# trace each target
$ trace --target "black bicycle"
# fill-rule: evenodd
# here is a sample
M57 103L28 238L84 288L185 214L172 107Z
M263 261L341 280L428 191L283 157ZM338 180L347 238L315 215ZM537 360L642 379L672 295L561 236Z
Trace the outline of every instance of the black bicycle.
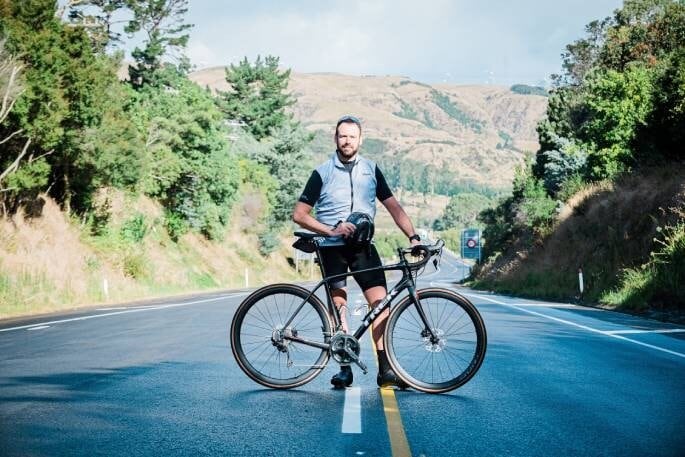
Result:
M365 315L359 328L352 335L342 331L339 313L331 297L330 282L359 272L351 272L327 277L319 261L323 279L311 291L294 284L274 284L256 290L243 301L235 313L230 333L232 351L241 369L254 381L270 388L285 389L296 387L311 381L323 370L331 357L340 364L356 364L367 374L367 366L359 359L360 349L359 340L381 312L391 305L394 300L406 291L398 305L392 305L384 337L385 349L391 366L397 375L411 387L429 393L443 393L460 387L473 377L483 362L486 350L486 331L481 315L469 300L449 289L437 288L416 289L416 279L431 258L437 269L444 244L441 239L435 245L419 245L412 248L398 249L399 263L364 270L402 271L402 277L379 304ZM305 232L295 232L299 238L295 246L305 251L319 253L322 236ZM327 307L315 293L323 286Z

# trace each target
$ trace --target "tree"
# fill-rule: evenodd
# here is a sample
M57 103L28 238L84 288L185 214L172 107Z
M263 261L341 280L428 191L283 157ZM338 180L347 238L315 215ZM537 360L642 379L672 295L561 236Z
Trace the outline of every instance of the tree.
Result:
M121 40L121 33L115 30L116 24L125 21L115 21L115 14L126 7L126 0L67 0L66 4L63 4L57 14L58 17L63 17L65 11L67 11L67 20L75 26L83 27L91 38L94 48L96 52L103 51L111 44L118 44Z
M5 131L0 138L0 144L1 148L0 153L0 191L3 195L18 188L22 183L27 182L23 187L38 187L45 184L44 179L45 173L41 173L41 167L36 167L33 155L26 158L31 142L30 138L26 139L22 135L23 129ZM21 68L21 64L4 50L4 42L0 41L0 96L2 100L0 107L0 129L2 128L16 101L23 90L19 81ZM7 214L6 195L0 198L1 210L0 214ZM12 142L24 145L20 148L12 147ZM31 179L36 172L40 177L36 180Z
M163 66L163 57L169 54L179 62L176 68L184 74L188 71L190 67L187 59L182 53L175 54L183 49L187 44L189 37L188 31L193 25L183 23L183 15L188 11L188 0L125 0L128 7L133 12L133 18L125 27L126 33L133 34L141 31L145 33L145 46L142 50L137 46L131 54L136 64L128 67L131 84L137 88L149 83L156 83L155 73Z
M480 213L492 205L492 200L480 194L474 193L461 193L450 198L443 215L434 222L433 227L436 230L446 230L454 228L465 228L475 224Z
M286 108L295 103L290 93L285 92L287 88L291 70L278 71L279 57L267 56L263 61L259 55L253 65L245 58L237 65L231 64L226 70L226 80L231 87L231 91L219 92L220 106L226 117L229 121L238 121L244 123L248 131L258 140L262 140L287 123L292 123L292 115L285 112Z
M145 85L138 90L129 112L144 140L144 157L141 162L143 180L140 187L149 195L158 198L168 210L167 219L172 225L172 235L177 237L189 228L198 231L210 238L221 238L237 193L240 178L239 167L235 156L229 153L224 131L223 116L216 106L211 94L171 68L157 71L158 85Z
M7 35L7 43L15 54L20 55L24 66L24 92L8 118L6 128L15 130L20 129L32 140L27 156L35 158L33 179L19 184L13 198L16 203L23 198L22 193L29 199L37 190L32 182L46 190L70 213L73 209L79 212L88 211L92 193L102 180L97 175L103 169L93 165L98 161L98 157L88 157L92 153L98 154L103 150L96 134L112 120L118 106L125 105L125 94L121 93L117 73L120 63L119 59L94 50L91 39L83 27L63 24L55 15L55 2L48 0L32 0L28 2L15 2L0 22ZM135 148L111 152L119 155L117 161L135 163ZM119 179L112 176L111 182Z

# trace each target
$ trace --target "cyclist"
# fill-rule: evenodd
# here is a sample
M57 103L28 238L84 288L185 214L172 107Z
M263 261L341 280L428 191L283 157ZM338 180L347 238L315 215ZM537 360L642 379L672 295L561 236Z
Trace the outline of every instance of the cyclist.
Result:
M376 211L376 197L384 205L397 225L408 238L412 246L421 243L410 219L390 190L382 173L374 162L358 155L362 141L362 126L360 120L353 116L344 116L337 121L334 138L337 149L330 159L319 166L313 171L294 209L293 220L303 228L330 237L322 245L320 260L327 276L380 266L381 261L374 244L356 245L344 242L354 234L356 225L346 221L352 212L365 212L373 221ZM380 387L393 385L402 388L408 387L390 368L383 344L383 337L389 313L387 308L373 324L372 336L376 346L379 366L377 382ZM386 296L387 286L384 271L378 270L354 276L370 306L373 307ZM343 330L349 332L347 320L347 301L346 280L344 278L331 283L331 293L334 302L340 313ZM352 385L353 375L350 365L343 365L340 372L332 377L331 382L336 389ZM312 208L316 208L316 219L311 214Z

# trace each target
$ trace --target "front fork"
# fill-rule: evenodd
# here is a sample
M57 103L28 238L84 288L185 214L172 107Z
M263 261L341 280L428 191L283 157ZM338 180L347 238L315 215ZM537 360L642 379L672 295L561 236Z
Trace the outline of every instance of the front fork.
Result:
M412 280L408 287L409 295L414 304L416 308L420 318L424 325L424 329L421 333L422 338L429 338L430 343L434 345L439 343L440 338L431 327L427 317L421 304L414 284Z

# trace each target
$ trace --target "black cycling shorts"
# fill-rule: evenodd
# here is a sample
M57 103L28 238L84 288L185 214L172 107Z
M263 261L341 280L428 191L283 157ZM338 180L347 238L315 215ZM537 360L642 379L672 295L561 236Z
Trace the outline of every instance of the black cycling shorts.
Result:
M327 276L371 268L381 266L382 262L374 245L372 244L366 246L358 247L342 246L322 247L320 250L320 259L325 275ZM356 281L363 291L376 286L382 286L387 289L385 274L383 270L377 270L353 275ZM346 277L331 281L330 285L333 290L342 288L346 286Z

